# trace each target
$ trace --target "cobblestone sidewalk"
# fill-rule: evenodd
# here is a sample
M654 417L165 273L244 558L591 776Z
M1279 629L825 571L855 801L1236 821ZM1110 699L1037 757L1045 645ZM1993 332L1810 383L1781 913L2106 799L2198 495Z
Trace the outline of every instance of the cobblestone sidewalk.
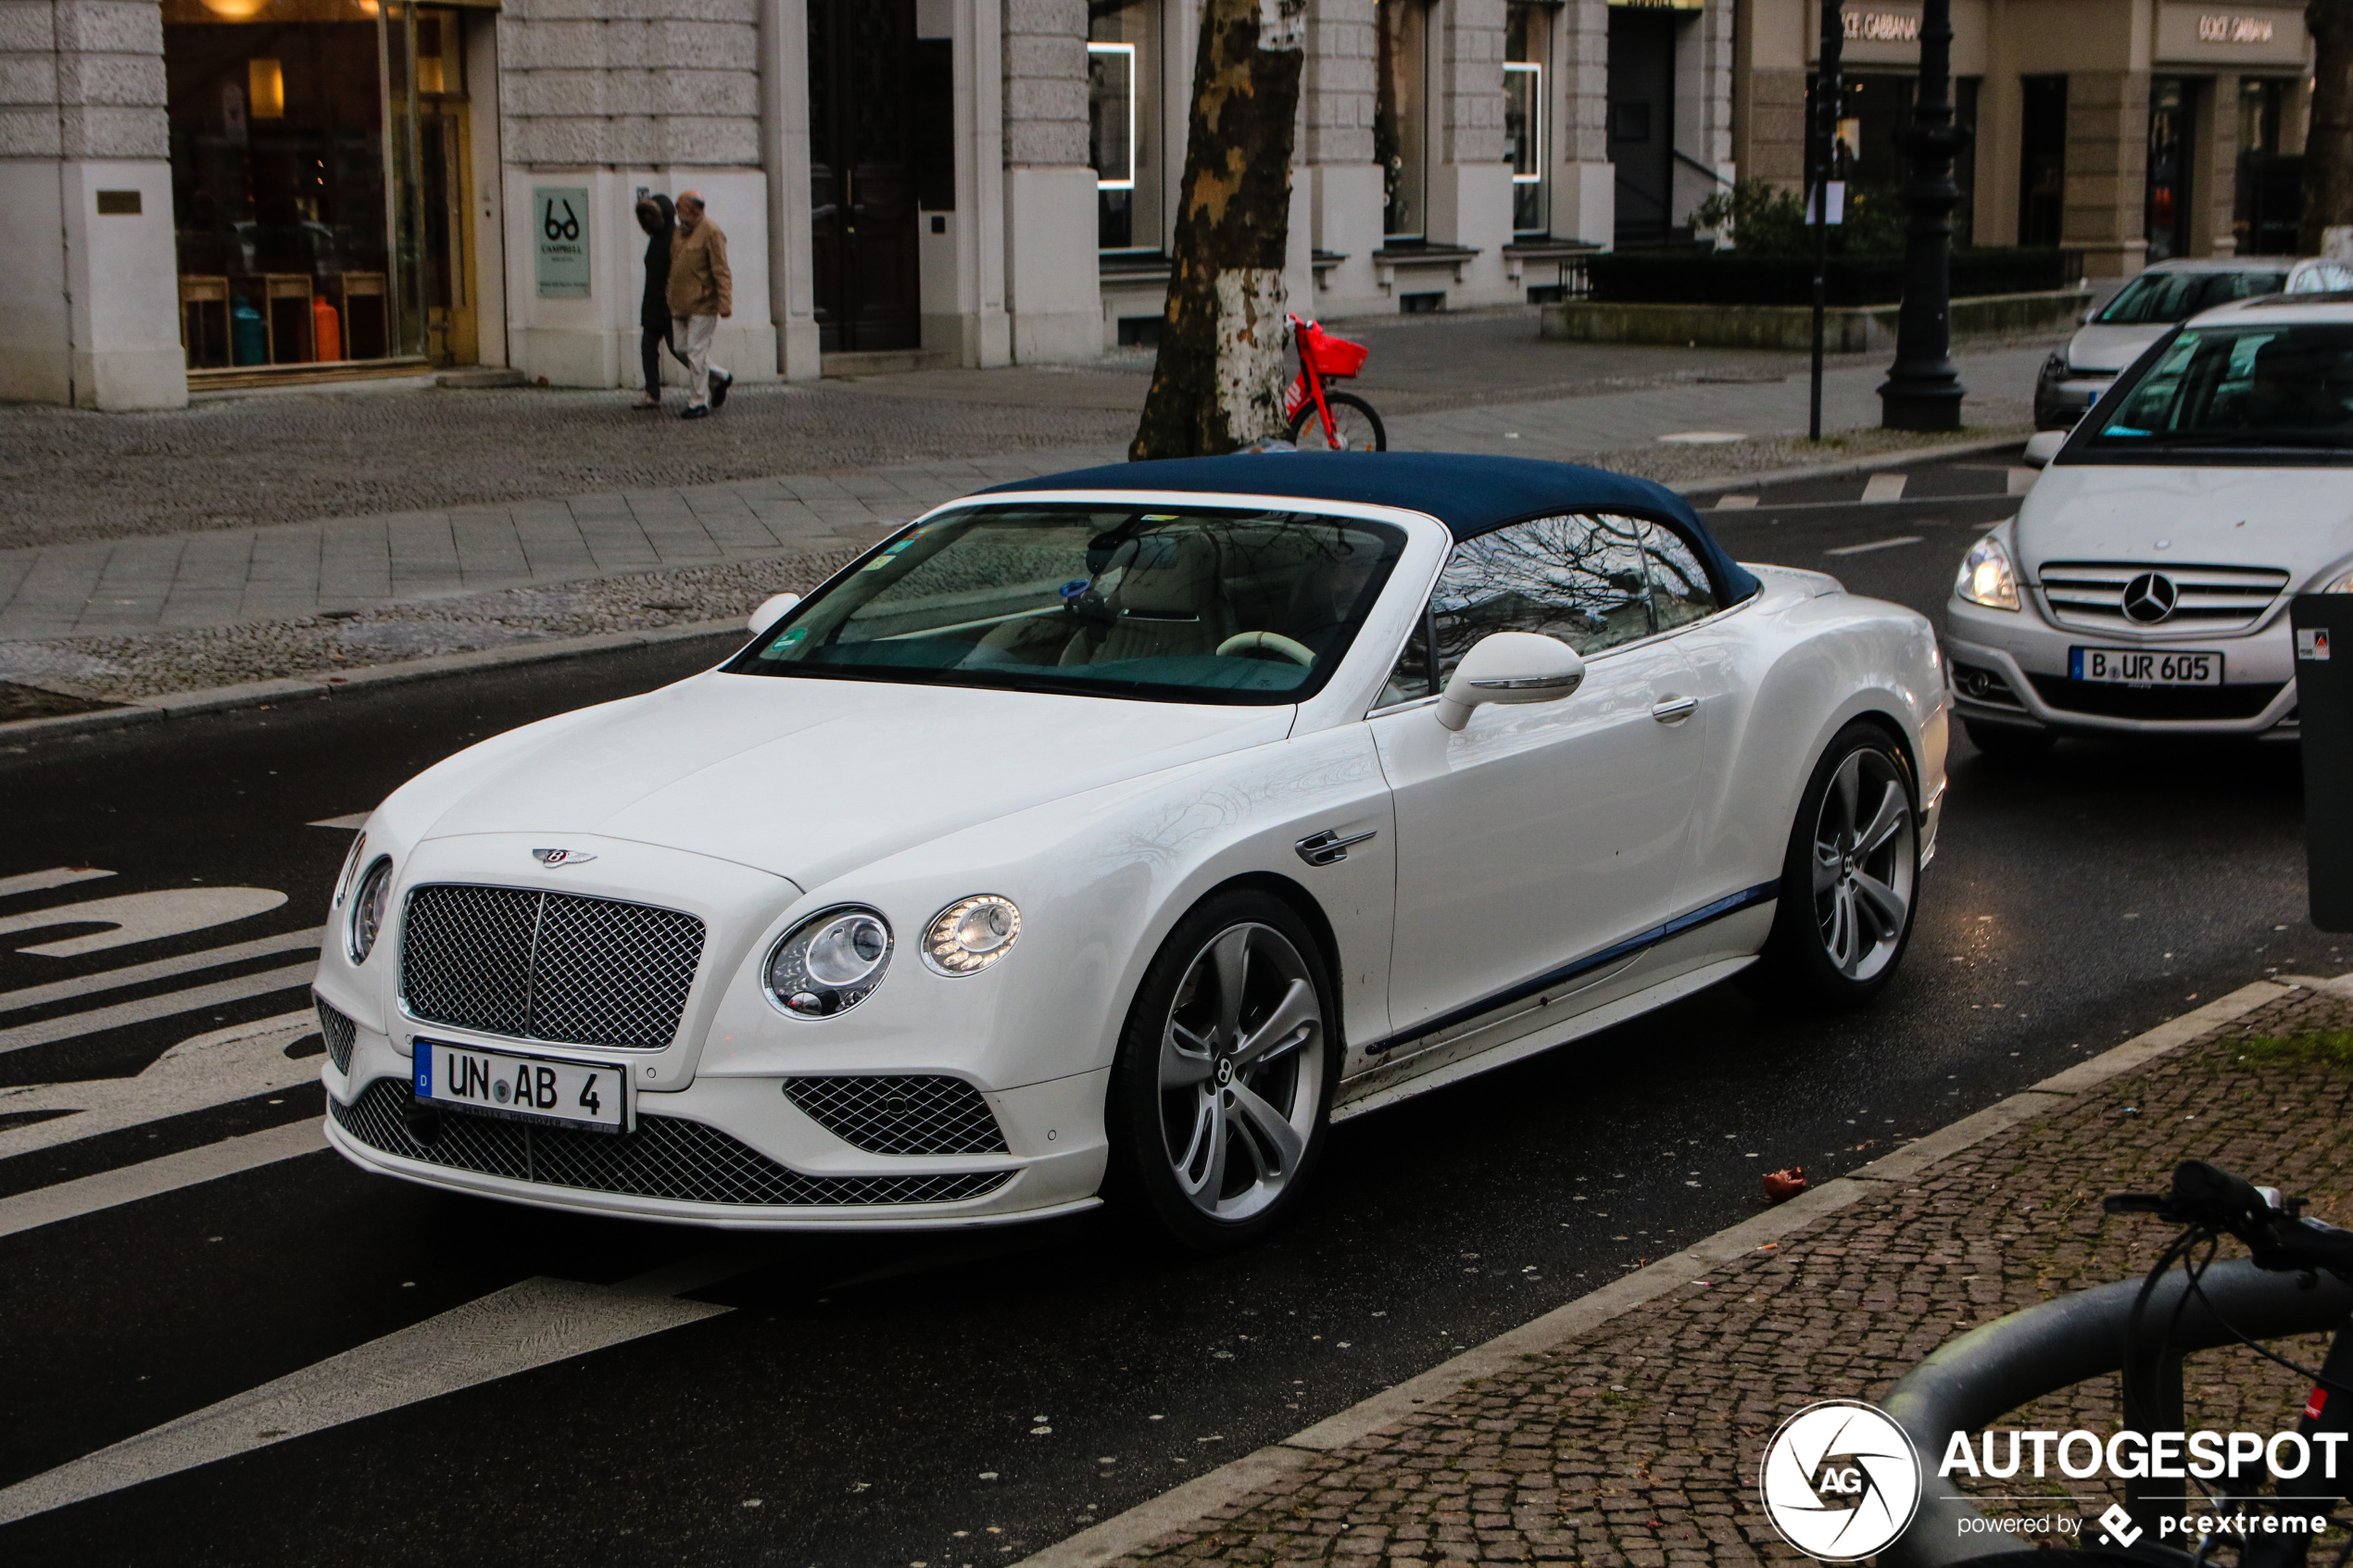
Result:
M1193 1525L1162 1537L1123 1564L1390 1564L1555 1562L1602 1568L1669 1568L1808 1562L1780 1541L1756 1506L1753 1483L1766 1441L1781 1419L1816 1399L1880 1399L1903 1373L1962 1330L2060 1294L2141 1273L2172 1233L2149 1218L2105 1216L2098 1200L2111 1191L2162 1189L2180 1159L2200 1157L2311 1199L2310 1213L2342 1225L2353 1217L2353 997L2303 989L1837 1212L1581 1336L1526 1358L1524 1374L1493 1377L1328 1454ZM2192 1357L2185 1375L2191 1428L2289 1428L2308 1389L2295 1376L2236 1348ZM2118 1417L2113 1376L2036 1405L2009 1423L2027 1427L2109 1429ZM2107 1502L2054 1477L2047 1489L2076 1495L2061 1508L2096 1515Z

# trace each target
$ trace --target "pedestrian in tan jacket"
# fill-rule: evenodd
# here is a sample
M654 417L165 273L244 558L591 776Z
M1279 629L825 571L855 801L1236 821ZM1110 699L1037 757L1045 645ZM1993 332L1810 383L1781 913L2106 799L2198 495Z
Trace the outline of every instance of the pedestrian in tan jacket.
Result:
M724 232L706 217L705 204L698 192L686 191L676 197L676 228L673 238L667 299L673 320L673 344L688 367L690 400L683 417L689 420L705 418L724 403L733 380L728 371L709 362L709 351L719 319L732 317L732 280Z

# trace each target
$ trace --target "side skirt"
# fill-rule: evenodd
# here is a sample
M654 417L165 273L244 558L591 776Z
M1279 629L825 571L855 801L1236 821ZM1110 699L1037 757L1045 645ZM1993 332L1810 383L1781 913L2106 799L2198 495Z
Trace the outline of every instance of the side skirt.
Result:
M1371 1073L1354 1081L1362 1098L1351 1098L1351 1084L1340 1085L1331 1120L1342 1122L1606 1029L1718 983L1756 962L1756 955L1718 960L1494 1047L1434 1067L1425 1073L1382 1088L1375 1085Z

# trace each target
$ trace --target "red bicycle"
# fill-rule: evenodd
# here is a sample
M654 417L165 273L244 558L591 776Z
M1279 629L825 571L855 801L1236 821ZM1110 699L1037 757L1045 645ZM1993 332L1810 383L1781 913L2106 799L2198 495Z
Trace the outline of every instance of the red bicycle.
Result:
M1289 389L1284 405L1291 444L1299 446L1312 425L1319 426L1323 446L1332 451L1374 452L1386 450L1386 431L1378 415L1365 400L1352 393L1327 391L1327 383L1355 377L1370 354L1368 346L1327 333L1316 322L1289 316L1302 368Z

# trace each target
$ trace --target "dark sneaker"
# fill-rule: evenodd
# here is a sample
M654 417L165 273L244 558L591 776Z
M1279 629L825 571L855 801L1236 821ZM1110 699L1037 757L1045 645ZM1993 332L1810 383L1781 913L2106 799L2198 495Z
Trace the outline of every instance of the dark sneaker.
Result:
M682 419L691 420L710 418L711 411L710 405L695 405L687 408L681 416Z
M732 374L715 373L711 376L710 397L710 407L714 409L724 407L732 385Z

